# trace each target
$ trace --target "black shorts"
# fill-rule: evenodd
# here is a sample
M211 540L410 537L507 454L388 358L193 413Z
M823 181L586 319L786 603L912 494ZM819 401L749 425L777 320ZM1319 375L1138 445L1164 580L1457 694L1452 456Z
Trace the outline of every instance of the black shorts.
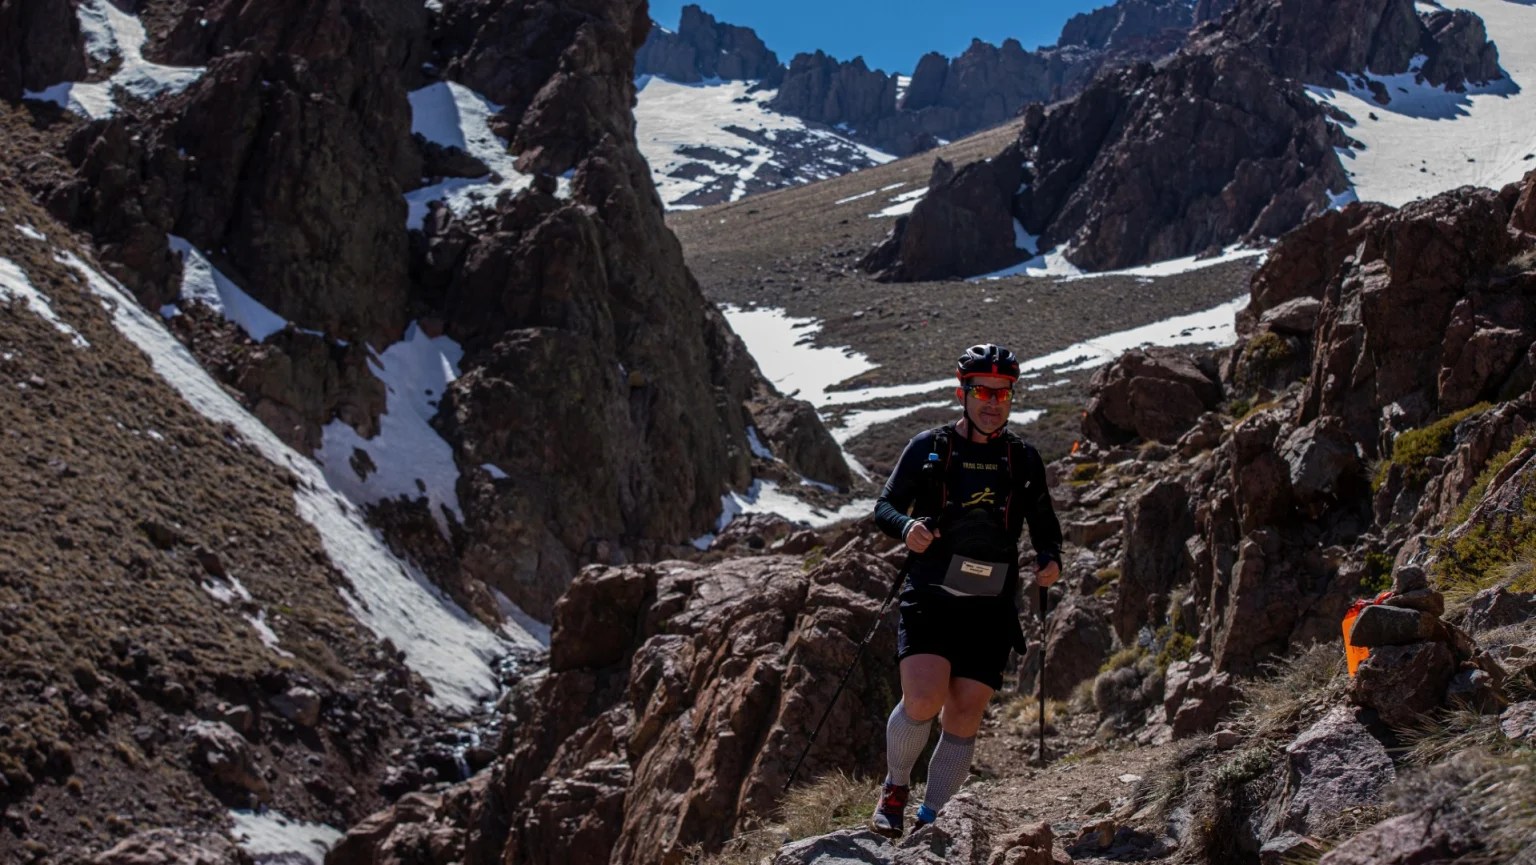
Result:
M1001 687L1003 671L1015 642L1019 627L1016 611L1011 604L994 599L953 599L917 591L904 592L899 611L897 662L911 655L928 654L942 656L951 663L951 676L976 680L996 690Z

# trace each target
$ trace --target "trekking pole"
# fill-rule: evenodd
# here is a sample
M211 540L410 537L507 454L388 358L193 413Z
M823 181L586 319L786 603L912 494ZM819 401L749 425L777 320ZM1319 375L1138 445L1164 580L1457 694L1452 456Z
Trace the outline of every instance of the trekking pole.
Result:
M881 607L870 630L859 644L856 653L828 703L805 748L796 763L783 789L787 793L793 785L804 761L808 755L822 727L860 659L865 648L883 623L885 613L890 603L897 595L905 577L905 572L899 574Z
M1046 765L1046 745L1045 741L1046 711L1045 680L1046 641L1048 623L1046 613L1046 606L1048 598L1048 591L1046 587L1038 586L1039 607L1041 620L1040 668L1038 678L1039 710L1039 748L1040 762L1042 766Z

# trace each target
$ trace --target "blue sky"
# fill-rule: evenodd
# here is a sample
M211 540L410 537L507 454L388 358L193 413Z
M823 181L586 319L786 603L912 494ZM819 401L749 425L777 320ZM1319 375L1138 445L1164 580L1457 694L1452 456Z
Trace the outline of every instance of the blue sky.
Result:
M965 49L974 36L996 44L1009 37L1017 38L1027 49L1056 43L1062 24L1074 14L1107 5L1113 0L1010 0L965 0L945 4L907 0L693 0L722 22L752 27L785 64L797 53L821 49L843 61L862 55L870 66L889 72L910 73L923 53L935 50L952 57ZM651 17L667 29L676 29L685 0L651 0Z

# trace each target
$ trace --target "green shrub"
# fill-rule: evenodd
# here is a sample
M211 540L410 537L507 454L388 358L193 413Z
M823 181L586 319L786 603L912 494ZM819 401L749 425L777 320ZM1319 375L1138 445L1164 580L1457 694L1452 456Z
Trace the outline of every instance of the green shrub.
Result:
M1156 658L1156 662L1159 670L1165 672L1170 665L1175 662L1188 660L1193 653L1195 646L1195 639L1187 634L1179 633L1172 633Z
M1424 427L1402 432L1393 440L1390 456L1379 465L1372 489L1379 489L1384 482L1390 467L1394 465L1401 467L1410 486L1421 487L1430 479L1427 461L1431 458L1445 455L1451 448L1455 429L1462 422L1485 412L1492 407L1489 403L1484 402L1444 417Z
M1102 664L1099 673L1103 674L1134 665L1147 655L1147 651L1139 646L1131 646L1122 649L1114 654Z
M1069 476L1069 482L1075 485L1083 485L1091 482L1099 476L1102 466L1096 462L1084 462L1074 466Z
M1257 779L1266 773L1273 763L1274 752L1265 744L1240 750L1217 769L1212 777L1216 786L1228 790Z

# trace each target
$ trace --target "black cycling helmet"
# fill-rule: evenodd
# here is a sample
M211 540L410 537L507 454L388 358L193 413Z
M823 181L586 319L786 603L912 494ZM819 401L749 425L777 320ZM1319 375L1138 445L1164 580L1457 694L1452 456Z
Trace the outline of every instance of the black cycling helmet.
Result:
M995 344L988 343L971 346L957 361L957 377L961 380L975 376L1000 376L1016 380L1020 374L1020 365L1015 355L1009 350Z

